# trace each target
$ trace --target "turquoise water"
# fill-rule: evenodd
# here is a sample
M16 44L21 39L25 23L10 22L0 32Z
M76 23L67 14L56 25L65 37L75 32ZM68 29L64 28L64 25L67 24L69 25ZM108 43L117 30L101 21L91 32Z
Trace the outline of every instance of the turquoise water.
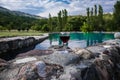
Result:
M70 34L70 41L69 39L68 45L70 48L81 47L79 48L84 48L88 46L95 45L99 43L103 43L102 42L110 39L114 39L114 34L110 33L100 33L102 32L98 33L83 33L77 32L73 32L71 33ZM37 45L36 45L35 49L48 49L48 47L50 47L52 45L61 45L62 44L59 37L59 33L51 33L53 34L49 34L49 38L43 42Z

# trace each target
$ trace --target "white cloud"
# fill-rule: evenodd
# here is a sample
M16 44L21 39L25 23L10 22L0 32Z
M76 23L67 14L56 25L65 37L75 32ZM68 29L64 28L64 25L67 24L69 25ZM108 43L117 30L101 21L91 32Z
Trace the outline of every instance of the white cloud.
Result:
M11 10L15 10L26 9L27 7L25 6L29 3L26 3L26 0L25 2L22 0L8 0L10 1L6 0L1 0L0 3L2 6Z
M66 4L61 2L57 2L51 1L53 2L50 2L45 5L44 4L45 11L41 13L38 14L38 15L46 17L48 17L49 12L52 16L57 16L57 14L60 10L65 9L67 9L69 12L69 6Z
M47 8L45 5L46 9L44 12L37 14L39 15L47 17L50 12L52 14L50 15L56 16L59 10L63 9L67 9L69 13L69 15L81 15L79 14L83 15L86 15L86 8L88 7L92 8L90 7L94 7L95 3L96 5L100 5L99 4L103 6L104 11L109 12L111 12L113 8L113 6L116 1L117 0L71 0L70 4L66 4L61 2L61 3L58 4L58 2L54 2L54 1L47 4Z
M111 12L113 8L114 3L118 0L64 0L60 1L54 0L0 0L0 5L9 9L14 10L21 11L25 11L26 9L26 13L29 9L29 13L34 13L41 16L46 17L48 17L48 15L50 12L52 16L56 16L59 11L63 9L67 9L67 10L70 16L71 15L81 15L79 14L85 15L86 13L86 8L89 7L94 7L95 4L99 5L98 4L102 5L103 8L105 12ZM67 3L63 2L65 1L69 2ZM34 12L35 11L37 12Z

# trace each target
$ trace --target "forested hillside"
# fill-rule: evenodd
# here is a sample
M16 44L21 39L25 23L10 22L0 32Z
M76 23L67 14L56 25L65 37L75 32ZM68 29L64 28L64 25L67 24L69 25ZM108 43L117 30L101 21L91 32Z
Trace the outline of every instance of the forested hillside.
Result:
M71 16L69 15L68 17L68 13L66 9L62 10L58 13L58 16L54 17L53 18L51 14L47 15L50 17L48 18L43 18L41 19L35 18L28 16L24 16L13 14L6 9L2 8L1 10L0 8L0 30L9 30L9 31L13 29L17 29L18 31L22 30L26 30L28 31L30 29L37 31L50 31L54 32L59 31L83 31L87 32L96 31L120 31L120 1L117 1L115 5L114 6L114 12L112 13L104 13L104 10L101 5L94 5L93 8L87 8L86 11L87 16L77 15Z
M25 13L17 11L11 11L5 8L1 7L0 8L0 30L9 30L10 31L12 29L23 30L27 29L27 30L31 28L31 27L34 23L36 20L41 19L43 18L39 16L32 15Z

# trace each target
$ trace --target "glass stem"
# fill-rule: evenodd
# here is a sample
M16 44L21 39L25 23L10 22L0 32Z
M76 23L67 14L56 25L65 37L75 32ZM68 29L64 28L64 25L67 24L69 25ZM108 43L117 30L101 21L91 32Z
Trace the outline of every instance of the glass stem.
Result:
M66 43L63 43L63 49L64 51L68 51L66 50L67 48L67 47Z

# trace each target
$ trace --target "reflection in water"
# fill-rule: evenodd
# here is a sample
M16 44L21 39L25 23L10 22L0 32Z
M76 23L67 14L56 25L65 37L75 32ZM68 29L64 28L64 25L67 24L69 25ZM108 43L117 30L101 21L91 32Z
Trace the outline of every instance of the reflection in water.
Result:
M102 41L110 39L114 39L114 35L111 33L112 34L108 33L103 33L99 32L101 33L70 33L70 40L73 40L68 42L70 43L76 41L81 41L82 40L86 41L86 46L89 46L94 45L98 43L102 43ZM61 42L59 38L59 33L53 33L49 35L50 44L52 45L52 42L57 41L58 41L58 44L61 45ZM85 43L85 42L84 41L84 43Z
M61 42L59 38L59 33L50 33L49 36L50 45L59 45L57 44Z
M79 33L74 32L76 33L70 33L70 39L68 43L68 45L70 48L81 47L79 48L84 48L88 46L95 45L98 43L100 43L106 40L113 39L114 39L114 35L111 33L112 34L108 33L83 33L77 32ZM52 45L62 45L62 41L60 41L59 34L60 33L53 33L49 34L49 39L48 39L41 43L37 45L35 49L48 49L48 47L50 47Z
M67 43L70 43L67 45L71 48L76 48L81 47L79 48L84 48L88 45L86 45L86 41L84 40L71 40Z
M45 50L49 48L50 46L50 40L46 39L48 40L43 41L43 42L36 45L34 49Z
M83 35L85 40L87 41L87 46L89 46L94 45L98 43L102 43L103 37L103 33L84 33Z

